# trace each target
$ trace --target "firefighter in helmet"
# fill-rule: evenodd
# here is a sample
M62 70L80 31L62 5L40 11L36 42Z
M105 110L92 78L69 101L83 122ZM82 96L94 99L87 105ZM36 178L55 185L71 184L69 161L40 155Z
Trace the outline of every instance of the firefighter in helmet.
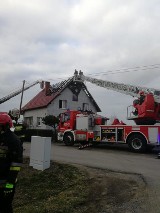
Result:
M139 103L140 105L144 102L145 96L145 95L144 91L140 91L139 94L140 95L139 99Z
M12 203L14 195L18 172L20 171L20 166L22 162L23 156L23 149L22 144L20 140L10 129L13 125L12 121L10 117L7 113L0 113L0 213L12 213L13 211L12 207Z

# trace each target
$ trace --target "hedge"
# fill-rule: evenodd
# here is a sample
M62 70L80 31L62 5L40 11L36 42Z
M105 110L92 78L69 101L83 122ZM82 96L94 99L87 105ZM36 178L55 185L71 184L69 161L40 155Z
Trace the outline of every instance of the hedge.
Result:
M25 141L27 142L31 142L31 137L34 136L49 137L51 137L52 142L55 138L55 135L53 131L51 130L35 129L27 129L25 130L23 129L19 131L15 131L15 134L20 137L23 142Z

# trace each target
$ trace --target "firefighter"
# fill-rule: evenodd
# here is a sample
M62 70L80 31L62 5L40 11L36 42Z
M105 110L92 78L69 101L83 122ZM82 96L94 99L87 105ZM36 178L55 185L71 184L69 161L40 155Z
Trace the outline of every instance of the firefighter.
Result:
M139 94L140 95L139 100L139 104L141 105L144 101L145 97L145 93L142 91L140 91Z
M7 113L1 113L0 116L0 213L12 213L13 211L12 207L12 203L15 191L15 187L16 185L18 172L20 171L20 166L22 162L23 156L23 149L22 144L19 138L10 129L13 125L12 121L10 117Z

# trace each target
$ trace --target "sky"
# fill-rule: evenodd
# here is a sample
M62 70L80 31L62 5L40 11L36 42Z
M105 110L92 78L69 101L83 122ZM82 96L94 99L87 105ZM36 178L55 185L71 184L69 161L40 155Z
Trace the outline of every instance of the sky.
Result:
M84 75L110 81L121 83L155 88L160 90L160 62L159 58L160 54L160 0L154 0L98 0L19 0L0 0L0 51L0 99L21 87L25 79L25 85L30 84L38 80L50 81L52 85L62 80L67 79L73 75L75 69L83 71ZM126 121L127 107L133 103L133 97L99 87L87 82L85 82L88 89L101 109L101 114L108 117L117 117L121 120ZM21 94L0 105L0 111L8 111L14 108L19 108L20 104ZM24 92L22 106L23 106L41 90L39 84Z

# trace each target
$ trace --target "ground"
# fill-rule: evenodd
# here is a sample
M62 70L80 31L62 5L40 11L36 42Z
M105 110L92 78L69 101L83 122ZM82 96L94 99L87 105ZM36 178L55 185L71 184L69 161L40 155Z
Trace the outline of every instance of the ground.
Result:
M42 171L38 171L28 166L28 159L19 175L19 183L17 187L14 203L15 213L23 212L24 213L35 212L40 213L44 212L61 213L90 213L88 212L97 213L138 213L155 213L156 211L150 209L150 193L147 185L142 176L134 174L122 173L76 165L59 164L58 162L52 162L51 167L43 172Z
M92 188L90 194L90 199L93 201L89 204L91 205L92 213L121 213L119 212L128 213L143 213L141 212L149 213L154 212L150 210L149 203L149 198L150 194L146 183L142 176L131 174L123 173L119 173L111 171L106 170L83 167L83 169L87 170L90 177L90 181L92 182ZM96 210L99 209L99 211Z

